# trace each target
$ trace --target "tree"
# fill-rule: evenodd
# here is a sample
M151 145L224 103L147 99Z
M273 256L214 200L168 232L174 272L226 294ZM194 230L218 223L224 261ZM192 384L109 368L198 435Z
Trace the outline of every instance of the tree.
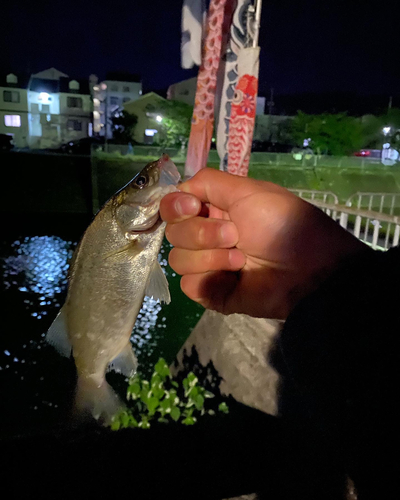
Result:
M159 132L155 137L155 142L164 147L185 147L188 141L190 133L191 121L193 111L193 107L185 103L172 100L165 100L164 102L157 106L156 114L162 116L161 127L159 128Z
M385 113L379 116L369 115L364 116L362 120L363 128L363 132L365 139L365 143L364 147L381 149L384 142L389 144L396 149L399 149L400 145L400 109L394 108L389 110ZM384 133L384 129L386 129L387 133Z
M313 150L319 154L326 154L342 156L351 154L359 150L364 144L363 127L360 119L348 116L344 113L334 114L308 115L299 111L292 124L292 132L293 138L299 146L303 146L305 140L310 140L309 145Z
M138 120L137 115L131 114L124 110L117 112L112 118L112 132L114 141L118 144L126 144L134 142L134 129L137 124Z

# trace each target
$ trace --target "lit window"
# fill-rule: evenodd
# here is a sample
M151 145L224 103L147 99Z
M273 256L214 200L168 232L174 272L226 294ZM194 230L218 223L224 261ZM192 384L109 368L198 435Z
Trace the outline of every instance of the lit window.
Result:
M67 122L67 126L68 130L81 131L82 131L82 122L78 120L74 120L70 119Z
M145 135L149 137L153 137L158 131L155 129L145 129Z
M4 90L3 93L3 98L4 102L20 103L20 95L18 91L8 91Z
M130 92L130 87L128 86L124 86L123 88L123 92Z
M72 97L68 96L67 99L67 106L70 108L82 108L82 98L78 97Z
M110 99L110 105L117 105L119 104L119 100L118 97L111 96Z
M4 119L5 126L12 127L21 127L21 116L19 115L6 115L5 114Z

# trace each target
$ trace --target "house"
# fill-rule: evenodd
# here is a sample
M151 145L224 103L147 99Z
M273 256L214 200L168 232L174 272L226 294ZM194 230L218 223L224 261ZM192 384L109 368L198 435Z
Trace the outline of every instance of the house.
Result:
M5 133L13 136L14 146L22 148L56 148L67 142L85 137L92 134L92 102L88 80L72 80L64 73L54 68L49 69L32 75L28 78L23 78L11 73L0 81L0 133Z
M23 148L28 145L29 132L27 91L29 79L11 73L0 78L0 133L12 136L13 140L14 146Z
M160 105L167 100L153 92L149 92L136 100L127 102L123 105L123 109L129 113L136 115L138 119L138 121L134 131L134 139L137 143L152 144L154 141L156 134L163 128L162 120L162 116L159 111Z
M189 79L178 82L169 86L167 93L167 99L183 102L191 106L194 106L196 90L197 86L197 76Z
M28 111L29 133L28 145L32 148L56 148L65 143L92 135L92 113L93 107L88 80L80 80L70 79L69 76L54 68L43 71L32 75L28 85Z
M167 99L183 102L191 106L194 106L197 86L197 76L189 79L178 82L169 86L167 93ZM258 115L263 115L265 111L266 97L257 96L256 113Z
M93 132L99 135L112 139L112 117L128 102L134 101L140 98L142 94L142 84L139 76L118 72L111 72L106 74L106 79L99 83L96 75L90 75L90 81L93 99L94 110L93 115Z

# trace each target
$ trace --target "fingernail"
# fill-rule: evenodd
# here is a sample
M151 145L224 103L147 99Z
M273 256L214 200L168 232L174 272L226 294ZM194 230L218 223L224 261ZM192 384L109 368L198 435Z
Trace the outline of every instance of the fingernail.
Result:
M175 208L177 212L181 215L196 215L199 211L199 207L200 203L197 199L192 196L180 196L175 203Z
M221 226L220 231L221 241L224 246L228 247L235 246L238 240L238 234L236 226L232 223L226 223Z

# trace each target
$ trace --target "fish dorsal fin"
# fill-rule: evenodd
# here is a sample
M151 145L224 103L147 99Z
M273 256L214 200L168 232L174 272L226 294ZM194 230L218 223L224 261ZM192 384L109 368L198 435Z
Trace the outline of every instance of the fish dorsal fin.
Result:
M46 337L46 341L51 345L62 355L66 357L70 357L72 349L72 347L68 337L68 333L66 323L66 317L65 306L63 306L55 319L51 325L47 333Z
M127 377L131 377L135 374L137 369L138 363L137 359L133 351L131 343L128 340L128 344L125 347L115 359L110 363L108 367L108 371L113 370L117 372L117 373L121 373Z
M171 300L169 289L168 282L164 273L158 261L156 261L149 276L146 287L145 291L145 295L164 302L167 304L169 304Z

